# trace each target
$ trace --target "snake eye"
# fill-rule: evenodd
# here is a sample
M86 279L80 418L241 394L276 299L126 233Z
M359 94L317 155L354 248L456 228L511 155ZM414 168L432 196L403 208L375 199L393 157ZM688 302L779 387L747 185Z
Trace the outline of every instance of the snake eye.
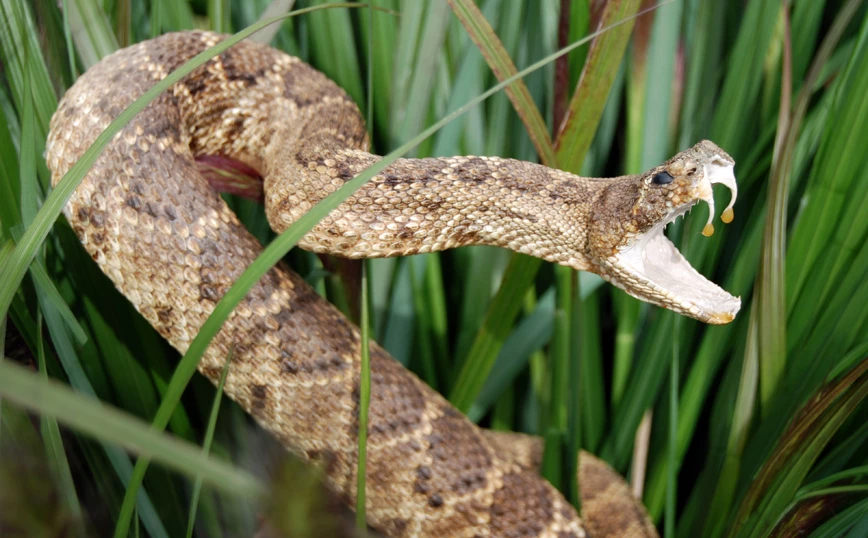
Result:
M665 171L661 171L653 176L652 183L659 185L663 185L671 183L674 179L672 175Z

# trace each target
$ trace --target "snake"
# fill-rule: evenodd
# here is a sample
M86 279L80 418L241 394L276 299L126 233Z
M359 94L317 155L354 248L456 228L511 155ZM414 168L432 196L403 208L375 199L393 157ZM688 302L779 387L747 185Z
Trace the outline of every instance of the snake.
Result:
M111 139L65 205L63 214L93 260L161 336L183 354L224 293L263 249L197 167L197 157L214 156L245 164L261 175L266 217L274 231L283 231L319 201L381 158L368 152L369 137L357 105L339 86L304 62L265 45L245 40L202 65L158 96ZM710 324L725 324L735 317L741 302L697 272L666 237L663 229L702 200L710 206L708 230L714 214L713 183L728 186L732 199L721 218L731 220L736 188L732 158L711 141L703 141L642 174L591 179L537 164L504 158L467 156L396 160L325 217L298 242L303 249L348 258L388 257L438 251L465 245L494 245L596 274L635 297ZM657 535L645 512L615 471L586 453L580 459L583 517L538 472L539 440L525 435L490 432L476 425L374 342L370 344L371 393L367 443L366 516L369 526L385 536L525 536L556 537ZM269 270L239 303L203 355L197 369L216 384L231 353L224 391L285 447L322 470L327 484L351 507L356 501L360 391L360 331L282 261ZM148 89L197 54L226 38L206 30L169 33L115 52L90 68L67 90L51 120L45 155L55 186L108 124Z

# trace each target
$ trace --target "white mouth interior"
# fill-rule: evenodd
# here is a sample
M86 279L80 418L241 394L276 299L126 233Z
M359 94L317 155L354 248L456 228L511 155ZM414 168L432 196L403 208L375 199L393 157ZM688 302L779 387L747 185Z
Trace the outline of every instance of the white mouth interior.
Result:
M740 299L733 296L698 273L681 254L664 234L665 227L677 218L684 215L696 202L677 208L665 221L658 224L642 236L635 244L620 252L618 256L619 264L636 278L646 281L655 291L655 295L662 295L698 318L715 322L729 322L740 309ZM700 186L700 197L710 205L709 223L714 215L714 203L711 193L711 184L722 183L732 190L730 209L736 198L736 190L732 164L719 158L706 165L703 182Z

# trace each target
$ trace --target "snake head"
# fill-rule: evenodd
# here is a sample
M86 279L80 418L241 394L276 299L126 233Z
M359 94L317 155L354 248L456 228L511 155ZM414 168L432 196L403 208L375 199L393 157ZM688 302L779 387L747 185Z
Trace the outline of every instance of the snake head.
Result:
M702 234L709 236L714 231L711 222L714 216L713 184L720 183L731 189L731 202L721 216L724 223L732 220L732 207L738 194L733 172L734 160L714 143L704 141L680 153L665 163L641 175L616 180L604 190L591 215L591 223L588 239L588 250L596 271L605 279L637 298L711 324L725 324L733 320L742 302L705 278L694 269L664 234L667 225L685 214L701 200L709 204L709 219Z

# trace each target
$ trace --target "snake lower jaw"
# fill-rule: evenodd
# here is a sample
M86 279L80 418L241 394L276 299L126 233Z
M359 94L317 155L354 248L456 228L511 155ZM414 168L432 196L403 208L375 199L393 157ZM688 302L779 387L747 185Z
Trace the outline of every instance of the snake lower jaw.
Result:
M664 234L665 227L677 218L684 215L693 204L682 206L664 222L659 223L634 244L610 257L602 264L605 278L634 297L677 312L706 323L719 325L731 322L740 309L741 301L701 275L690 264Z

